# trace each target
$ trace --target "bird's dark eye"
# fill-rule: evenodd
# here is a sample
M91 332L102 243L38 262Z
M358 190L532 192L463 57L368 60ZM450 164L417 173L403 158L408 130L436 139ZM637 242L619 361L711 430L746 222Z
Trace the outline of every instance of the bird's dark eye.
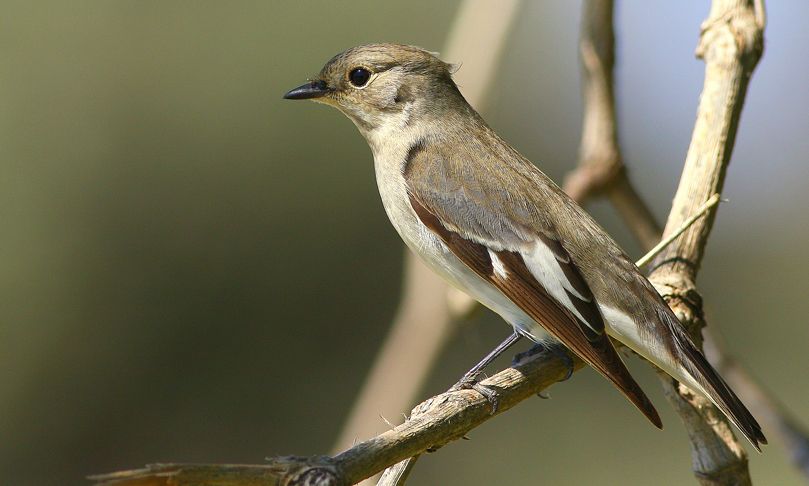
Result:
M371 74L367 69L363 68L355 68L349 72L349 82L356 87L361 87L365 86L370 78Z

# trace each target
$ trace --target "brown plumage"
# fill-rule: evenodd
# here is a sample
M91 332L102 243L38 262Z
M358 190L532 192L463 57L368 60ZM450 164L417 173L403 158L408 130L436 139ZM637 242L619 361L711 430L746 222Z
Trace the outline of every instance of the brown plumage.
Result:
M630 401L637 406L656 427L662 428L662 423L654 406L629 373L606 334L595 332L549 295L531 273L518 253L504 250L496 253L506 269L506 277L498 275L494 270L487 248L446 229L437 217L411 196L411 203L417 215L427 227L436 232L452 251L457 256L480 276L490 282L508 296L524 311L547 329L553 337L563 343L577 355L615 384Z
M337 107L354 122L373 150L377 180L386 212L407 245L439 274L496 312L519 331L538 342L548 339L558 340L615 384L657 427L661 426L657 412L624 366L610 339L618 340L716 404L757 448L766 441L757 422L688 338L670 308L622 250L593 219L542 172L497 135L467 103L452 80L452 67L423 49L393 44L377 44L353 48L331 59L313 81L286 94L289 99L312 99Z

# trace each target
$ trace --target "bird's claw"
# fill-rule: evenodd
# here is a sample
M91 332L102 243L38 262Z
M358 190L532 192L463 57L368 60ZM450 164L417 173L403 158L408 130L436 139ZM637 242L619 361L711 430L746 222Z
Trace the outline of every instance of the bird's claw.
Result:
M499 398L496 391L483 385L480 383L475 383L471 388L481 394L489 403L491 408L490 415L494 415L497 411L499 407Z
M575 369L573 360L565 347L560 344L543 344L537 343L526 351L516 354L512 361L512 366L517 365L536 355L546 353L551 353L559 358L563 361L567 368L565 376L558 381L564 381L569 380ZM540 391L537 396L543 399L549 399L550 396Z
M477 373L473 374L466 374L456 383L447 391L456 391L466 389L472 389L477 382L478 384L481 373Z
M497 411L499 407L499 398L496 391L480 383L479 380L480 374L465 376L449 389L449 391L455 391L467 389L471 389L476 391L485 398L491 407L491 415L494 415Z
M564 377L560 381L566 381L571 378L575 370L574 362L567 349L563 345L559 344L557 345L547 346L550 348L549 351L556 355L563 361L566 366L566 373Z
M516 354L514 356L511 363L512 366L518 365L522 363L532 357L545 352L546 350L546 346L542 344L537 343L527 350Z

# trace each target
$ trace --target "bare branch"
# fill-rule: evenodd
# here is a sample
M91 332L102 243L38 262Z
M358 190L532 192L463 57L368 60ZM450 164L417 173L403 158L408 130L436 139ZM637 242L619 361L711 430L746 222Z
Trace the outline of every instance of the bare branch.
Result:
M345 485L331 458L324 456L305 458L290 456L273 459L269 465L179 464L153 464L141 469L89 477L100 485L132 486L285 486L309 484L313 486L330 486Z
M672 233L697 211L700 204L715 193L721 193L725 174L730 158L749 79L763 51L763 31L752 0L713 0L709 17L703 24L697 55L706 61L705 79L695 125L682 176L664 232L664 236ZM692 448L692 465L696 476L702 485L750 483L746 456L723 417L708 400L695 395L668 377L663 380L667 396L680 414L688 430ZM701 328L705 325L702 314L702 300L697 291L695 281L716 211L712 211L698 220L661 252L655 261L655 268L650 278L692 336L698 343Z
M629 182L621 158L618 142L613 90L614 40L612 16L613 4L612 0L587 0L584 5L580 45L584 79L584 114L579 166L566 180L565 188L573 198L583 203L587 198L605 192L613 202L618 201L616 208L645 248L649 248L659 240L659 231L651 213L643 204L638 205L640 198ZM729 473L743 484L750 483L743 450L735 442L731 451L724 440L717 440L712 428L705 425L704 416L694 413L693 400L701 400L682 386L683 399L677 400L672 397L680 397L675 382L666 375L661 374L667 396L682 418L691 439L694 470L698 477L704 473L715 474L717 470ZM679 218L677 227L670 223L668 233L674 236L675 228L681 231L688 219L693 223L701 212L689 211L686 218ZM734 441L726 422L720 419L723 437L729 436ZM692 201L698 205L713 195L718 199L715 191ZM640 211L631 211L631 207L642 207ZM718 411L711 410L714 419ZM677 317L685 318L681 311Z
M483 385L495 392L498 398L499 407L494 416L488 400L474 390L463 390L447 392L428 399L413 410L410 418L400 425L335 456L296 457L292 456L270 458L268 466L234 465L155 465L142 469L92 477L99 485L134 486L207 486L290 485L329 486L354 484L381 471L388 466L425 452L431 452L452 441L462 438L474 428L498 414L503 413L567 376L569 361L555 351L538 354L483 381ZM568 355L573 361L575 370L581 369L584 363Z
M415 402L415 397L422 385L424 377L428 375L441 351L454 330L454 326L445 296L446 283L410 254L405 255L404 287L399 309L386 339L347 420L334 448L335 452L346 449L360 439L376 435L384 426L379 414L389 414L398 416ZM396 383L396 393L391 393L390 383Z
M387 468L380 477L377 486L399 486L405 484L416 462L420 456L414 456L407 459Z
M795 466L805 477L809 479L809 431L787 412L784 407L747 372L743 366L722 350L717 339L710 333L705 333L704 346L705 355L709 360L748 406L753 414L761 423L769 438L778 440L785 448Z
M721 191L727 166L729 162L748 82L763 50L763 33L758 23L752 0L713 0L709 17L703 24L697 55L706 61L705 79L694 129L679 187L676 193L664 235L672 231L697 210L698 206L713 194ZM665 269L686 279L694 280L704 253L704 247L715 217L715 210L700 220L664 250L657 260L657 276Z
M581 43L582 64L585 75L584 95L585 99L584 125L579 167L567 179L566 188L572 196L581 202L598 193L606 193L644 248L648 249L657 239L656 222L631 185L621 162L615 120L612 78L614 35L612 31L612 0L585 2ZM705 91L717 81L708 75L713 63L738 62L744 70L724 73L725 78L745 79L735 92L729 92L725 106L731 106L727 119L734 118L725 133L732 136L723 140L727 155L724 159L717 157L713 164L723 168L728 162L747 80L761 53L761 36L765 21L763 1L757 0L754 5L744 2L714 2L707 26L717 19L731 19L742 11L745 16L752 10L755 21L753 26L747 23L746 51L741 55L707 58ZM668 378L667 393L687 424L694 454L694 469L701 481L708 484L721 477L716 474L703 475L704 471L717 471L724 465L730 465L724 476L740 481L749 481L745 459L737 456L735 451L722 450L722 442L707 440L720 430L705 430L702 418L685 405L686 400L676 400L675 396L685 397L686 391L683 387L677 394ZM763 415L765 423L769 417L784 417L765 394L756 395L755 381L738 379L735 384L740 394L753 405L770 404ZM707 208L703 206L694 213L692 207L680 209L680 218L670 218L668 228L669 237L656 248L664 247L681 232L685 224L695 221ZM792 421L778 420L788 442L796 445L795 451L804 451L805 435L797 433ZM700 50L719 44L719 37L707 38L704 27ZM708 197L686 193L693 206ZM723 424L720 435L727 437L730 430ZM700 112L702 116L717 112L704 110L701 105ZM703 246L708 231L701 236ZM796 452L795 457L802 458L804 454ZM712 220L704 221L702 226L709 225ZM711 450L721 451L712 457ZM700 459L700 450L707 460ZM673 212L679 207L675 200ZM699 123L695 129L695 140L699 127ZM690 221L682 221L688 214ZM745 381L754 386L743 386ZM676 250L669 248L669 255ZM684 172L683 181L688 177Z
M785 410L783 406L758 384L743 367L717 346L710 330L705 329L705 355L761 422L766 431L785 446L794 464L805 476L809 478L809 432ZM582 153L592 153L598 147L605 147L606 155L596 155L589 159L581 158L580 164L606 164L604 169L574 171L568 178L571 192L582 202L597 194L597 188L606 187L610 190L611 200L626 223L636 236L644 250L650 251L652 257L656 254L650 247L652 239L640 235L649 235L649 228L658 228L656 221L643 204L636 205L632 203L638 196L626 175L608 168L614 163L610 154L620 153L620 146L608 144L617 137L601 136L601 143L587 150L582 149ZM584 8L597 10L584 16L591 23L596 19L606 23L612 18L598 10L606 7L587 3ZM763 1L757 0L754 7L757 25L762 29L766 23ZM596 103L610 108L612 101L601 96L586 98L586 103ZM604 32L604 27L594 29L589 33L581 32L588 42L600 43L597 39L588 39ZM611 179L592 181L572 179L607 173L612 175ZM587 77L587 82L602 83L597 76ZM646 256L637 262L638 266L644 266L649 260ZM678 231L666 238L665 244L682 232ZM608 125L607 134L616 132L614 125ZM582 143L590 142L594 137L583 137ZM638 208L636 212L629 211L626 206ZM585 109L585 114L599 111ZM612 41L612 34L604 34ZM604 91L593 91L600 95ZM591 24L585 23L585 28Z
M582 67L584 114L578 167L565 178L564 189L572 198L581 204L594 195L605 194L617 209L635 236L648 249L658 242L661 231L649 209L630 183L623 163L618 141L613 83L614 51L613 0L586 0L583 6L579 47Z

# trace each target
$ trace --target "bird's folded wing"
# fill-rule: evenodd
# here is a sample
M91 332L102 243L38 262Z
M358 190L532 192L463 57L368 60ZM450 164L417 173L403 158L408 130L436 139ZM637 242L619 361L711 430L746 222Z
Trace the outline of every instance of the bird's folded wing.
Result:
M570 256L548 228L533 228L509 216L515 209L496 208L503 200L494 201L491 208L485 195L486 185L476 184L470 187L461 179L456 178L441 191L434 186L411 178L408 182L408 191L412 208L421 222L441 239L458 258L479 276L502 292L505 296L578 356L610 380L658 427L663 427L654 407L627 370L604 330L604 323L592 293ZM529 202L512 200L519 211L530 211Z

